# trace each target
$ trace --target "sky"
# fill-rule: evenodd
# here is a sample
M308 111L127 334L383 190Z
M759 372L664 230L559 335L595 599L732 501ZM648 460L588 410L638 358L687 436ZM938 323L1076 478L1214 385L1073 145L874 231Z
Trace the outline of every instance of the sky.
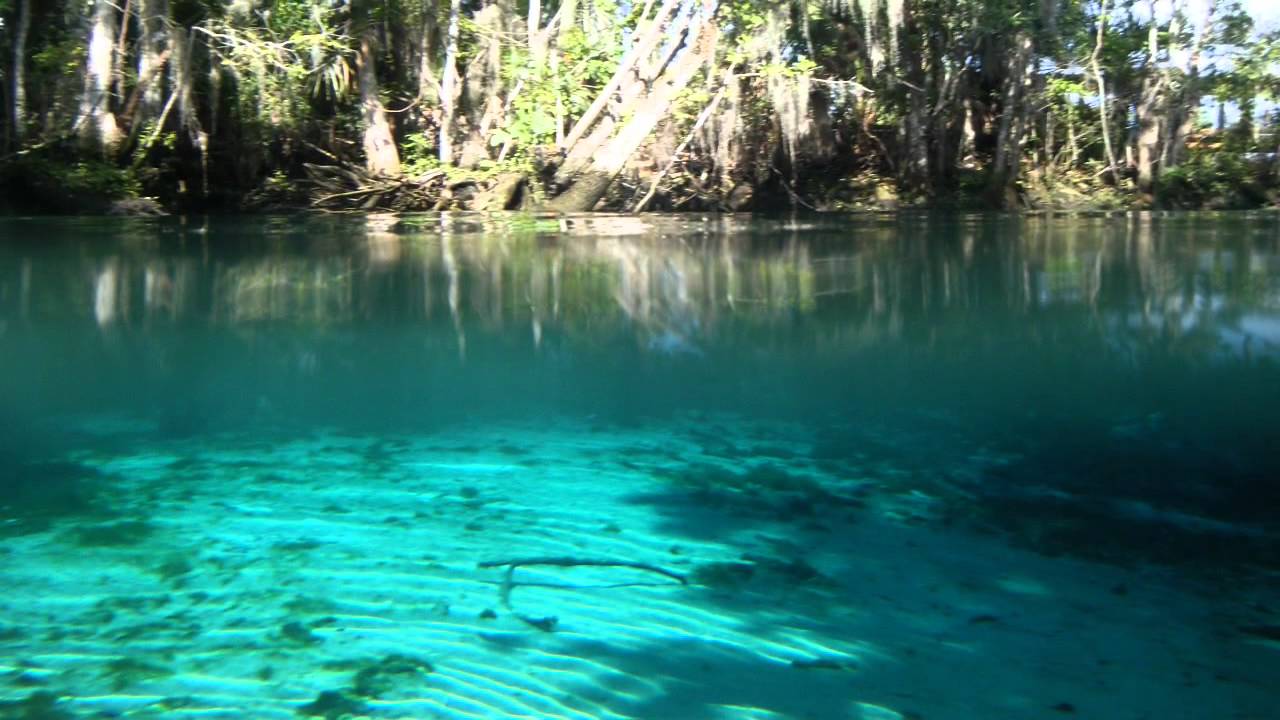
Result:
M1271 28L1280 27L1280 3L1275 0L1244 0L1241 5L1254 19L1261 28ZM1192 0L1193 3L1203 5L1205 0ZM1202 15L1203 10L1199 10Z
M1280 28L1280 0L1241 0L1241 7L1248 12L1260 29L1269 29ZM1187 0L1188 15L1197 26L1202 22L1210 0ZM1157 0L1158 4L1167 14L1167 9L1171 4L1171 0Z

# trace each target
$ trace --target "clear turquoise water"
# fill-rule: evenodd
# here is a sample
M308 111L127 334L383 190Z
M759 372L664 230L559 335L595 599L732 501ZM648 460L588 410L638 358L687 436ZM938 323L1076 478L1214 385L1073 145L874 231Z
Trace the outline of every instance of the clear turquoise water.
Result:
M985 216L792 217L347 217L189 220L3 219L0 234L0 584L0 717L843 718L1273 718L1280 663L1280 521L1280 222L1271 214L1052 218Z

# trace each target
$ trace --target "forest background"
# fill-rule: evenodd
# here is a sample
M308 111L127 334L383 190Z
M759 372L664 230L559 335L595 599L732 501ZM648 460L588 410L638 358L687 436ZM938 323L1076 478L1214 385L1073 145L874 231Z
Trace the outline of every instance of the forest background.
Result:
M109 0L0 0L0 145L0 208L11 212L136 213L299 209L360 210L528 209L574 211L974 208L1016 209L1235 208L1274 206L1280 201L1279 118L1269 109L1280 88L1280 34L1238 0Z

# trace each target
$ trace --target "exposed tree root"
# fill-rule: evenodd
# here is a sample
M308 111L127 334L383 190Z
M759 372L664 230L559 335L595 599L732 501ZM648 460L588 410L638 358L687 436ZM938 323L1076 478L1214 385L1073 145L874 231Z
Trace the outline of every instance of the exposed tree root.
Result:
M351 166L305 164L307 192L312 208L327 210L381 210L406 211L438 209L441 200L451 196L452 189L443 170L432 171L416 177L400 176L395 177L371 174L363 169Z
M520 208L524 203L527 178L517 173L510 173L486 180L472 179L450 180L444 170L434 170L415 177L378 175L352 165L325 165L307 164L304 184L309 205L316 209L332 211L387 211L466 210L494 211Z

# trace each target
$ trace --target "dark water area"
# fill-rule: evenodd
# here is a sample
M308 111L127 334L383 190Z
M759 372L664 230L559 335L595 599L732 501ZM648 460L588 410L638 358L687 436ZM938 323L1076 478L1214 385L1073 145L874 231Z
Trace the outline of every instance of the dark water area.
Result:
M546 453L541 467L555 468L554 440L522 442L503 428L537 428L572 442L592 436L643 438L652 460L630 460L620 448L596 451L596 460L667 482L664 490L631 493L625 503L657 509L671 534L703 537L699 502L738 519L760 517L802 533L833 524L824 514L833 505L859 512L884 495L927 509L893 514L907 524L988 537L1034 555L1126 567L1169 567L1195 575L1280 572L1280 222L1274 214L1132 214L1063 218L984 215L647 217L404 216L176 219L3 219L0 230L0 541L148 514L112 489L121 471L105 459L182 447L282 445L317 436L370 438L361 467L403 464L404 443L473 428L477 436L454 447L477 457ZM633 717L705 717L655 708L617 711ZM754 704L787 717L833 717L760 701ZM835 487L849 477L866 482L854 491ZM1269 617L1248 624L1265 636Z

